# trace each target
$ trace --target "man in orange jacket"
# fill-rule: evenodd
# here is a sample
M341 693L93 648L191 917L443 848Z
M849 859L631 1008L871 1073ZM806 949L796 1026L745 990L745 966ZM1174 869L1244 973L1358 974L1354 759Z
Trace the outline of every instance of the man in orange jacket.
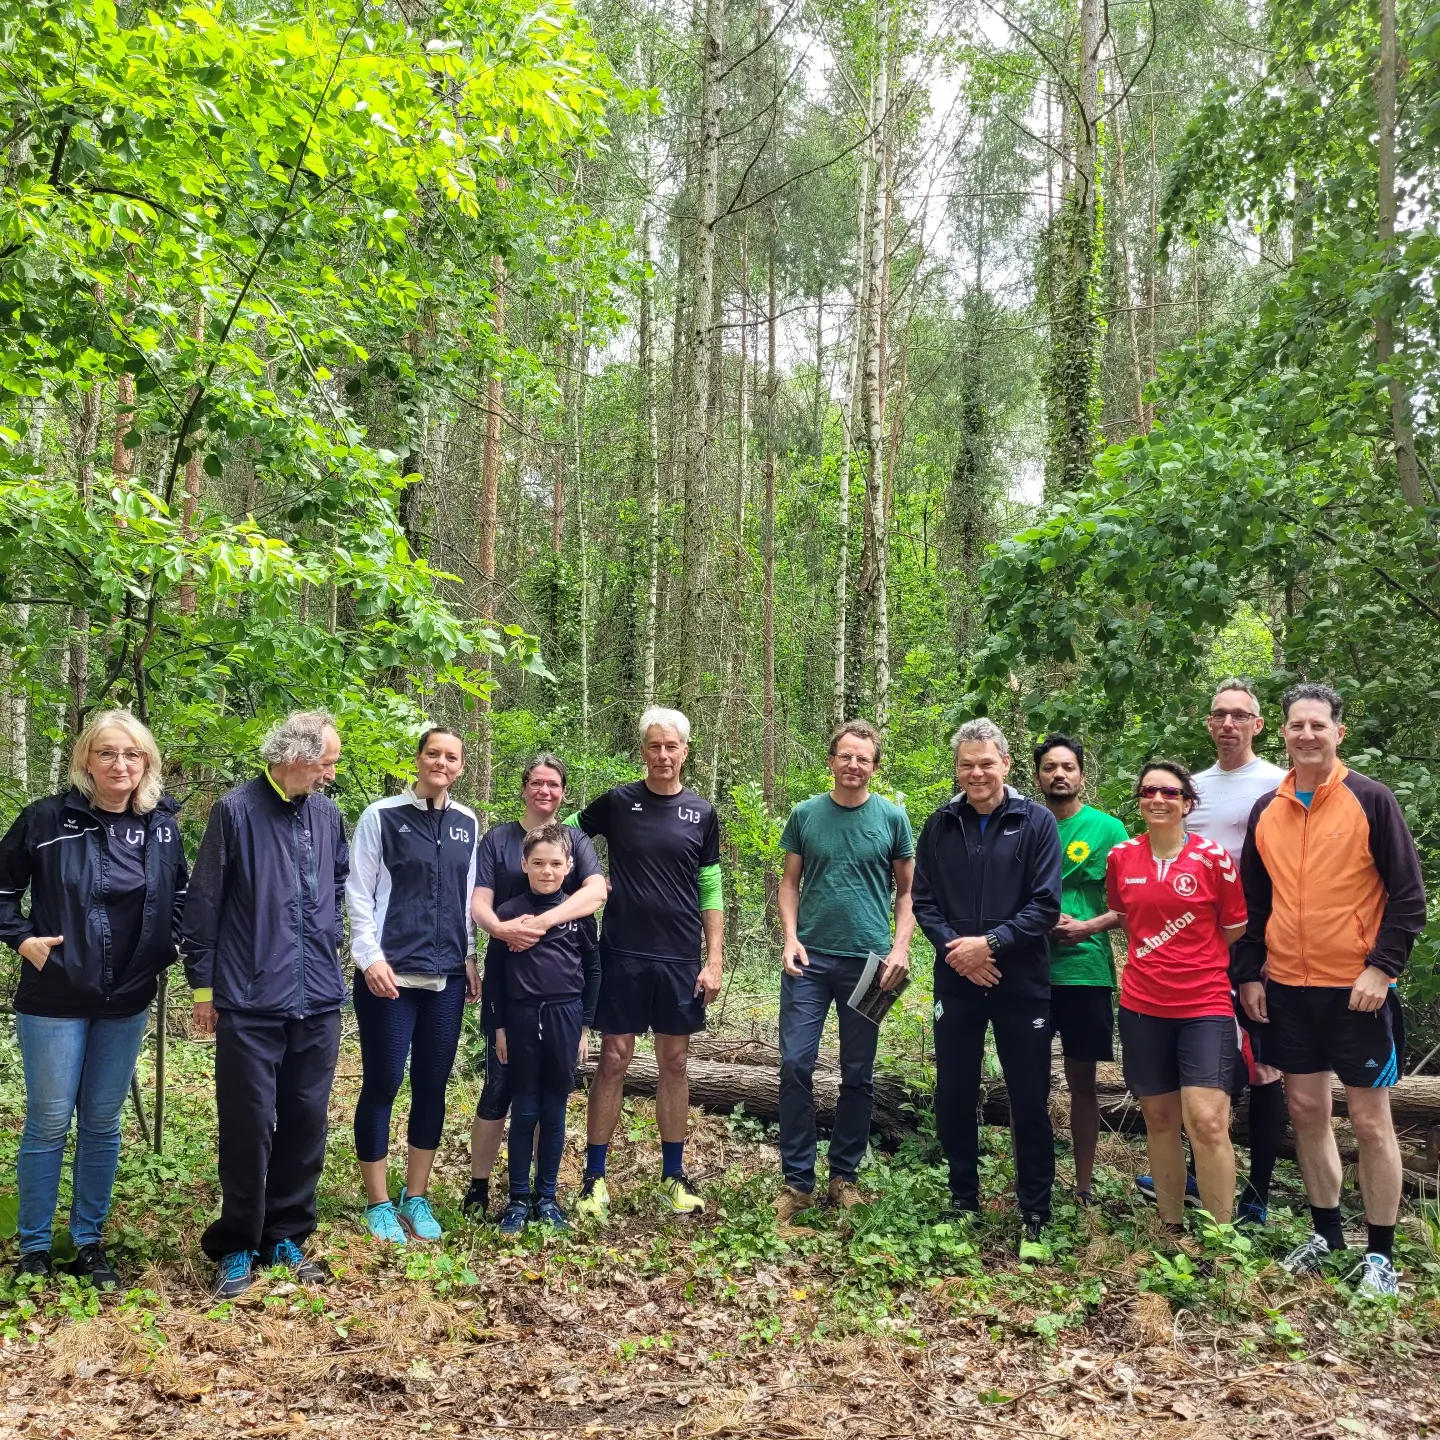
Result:
M1276 789L1255 802L1240 863L1249 924L1232 957L1232 975L1250 1019L1268 1025L1265 1058L1284 1072L1287 1100L1315 1233L1286 1257L1284 1267L1294 1273L1318 1271L1329 1253L1346 1249L1339 1212L1342 1171L1331 1123L1331 1072L1345 1085L1349 1116L1358 1142L1360 1180L1369 1231L1358 1293L1368 1296L1394 1295L1399 1287L1391 1253L1403 1179L1388 1093L1399 1078L1404 1056L1403 1019L1393 987L1427 918L1419 856L1395 796L1383 785L1348 769L1336 753L1345 733L1342 696L1328 686L1306 683L1293 686L1282 698L1284 739L1293 768Z

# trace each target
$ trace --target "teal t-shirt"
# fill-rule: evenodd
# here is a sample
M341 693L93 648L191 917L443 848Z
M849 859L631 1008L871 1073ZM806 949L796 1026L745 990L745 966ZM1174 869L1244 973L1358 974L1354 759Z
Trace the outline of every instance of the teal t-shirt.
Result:
M1107 856L1113 847L1129 838L1122 821L1096 808L1083 804L1076 814L1058 823L1062 857L1062 913L1086 921L1109 910L1105 881ZM1072 947L1051 946L1051 985L1074 985L1115 986L1115 966L1108 932L1092 936Z
M781 836L781 848L802 858L797 938L809 950L845 957L866 957L871 950L886 955L891 947L891 896L893 888L893 862L914 856L913 838L906 811L874 793L859 807L841 806L827 792L800 803L793 809Z

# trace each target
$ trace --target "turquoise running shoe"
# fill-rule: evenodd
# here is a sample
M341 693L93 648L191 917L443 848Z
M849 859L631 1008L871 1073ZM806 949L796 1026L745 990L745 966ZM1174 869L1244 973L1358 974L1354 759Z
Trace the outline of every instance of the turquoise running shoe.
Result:
M443 1230L434 1214L425 1195L411 1196L402 1188L399 1202L396 1208L400 1222L416 1239L424 1241L439 1241L443 1235Z
M407 1236L398 1216L395 1204L387 1199L374 1205L368 1206L364 1213L365 1224L370 1234L378 1240L402 1246L407 1243Z

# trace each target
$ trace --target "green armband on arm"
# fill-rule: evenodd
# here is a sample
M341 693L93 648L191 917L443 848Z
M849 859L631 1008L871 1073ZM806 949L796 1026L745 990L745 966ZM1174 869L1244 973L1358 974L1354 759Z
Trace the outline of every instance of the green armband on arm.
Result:
M192 991L192 999L193 1003L213 1003L213 988L206 987L196 989Z
M723 911L724 907L721 866L717 863L701 867L698 874L699 892L699 907L700 911Z

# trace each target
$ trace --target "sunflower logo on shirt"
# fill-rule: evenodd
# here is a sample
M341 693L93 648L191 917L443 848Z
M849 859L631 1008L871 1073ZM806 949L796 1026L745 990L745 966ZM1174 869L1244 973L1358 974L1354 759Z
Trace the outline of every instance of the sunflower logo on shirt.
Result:
M1077 838L1071 841L1066 848L1066 857L1075 864L1082 864L1091 855L1091 848L1085 840Z

